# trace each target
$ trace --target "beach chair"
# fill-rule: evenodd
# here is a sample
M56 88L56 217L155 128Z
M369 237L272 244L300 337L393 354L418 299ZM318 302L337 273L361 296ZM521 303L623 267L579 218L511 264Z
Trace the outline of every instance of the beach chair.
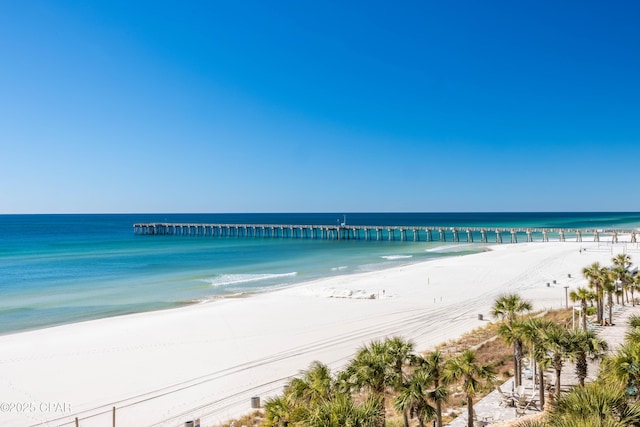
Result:
M503 392L500 386L496 386L496 390L498 391L500 398L501 399L500 406L511 407L515 406L514 405L514 397Z
M518 417L526 415L527 410L531 409L536 408L536 406L533 400L534 399L529 399L525 397L522 397L517 403L515 409L515 413L517 418Z
M525 386L523 385L521 385L516 388L514 395L517 399L518 399L523 396L524 396L525 392Z
M531 394L528 396L524 393L519 397L515 405L516 407L516 415L517 417L525 414L526 411L532 409L538 409L538 408L535 402L536 400L536 391L535 387L531 389Z

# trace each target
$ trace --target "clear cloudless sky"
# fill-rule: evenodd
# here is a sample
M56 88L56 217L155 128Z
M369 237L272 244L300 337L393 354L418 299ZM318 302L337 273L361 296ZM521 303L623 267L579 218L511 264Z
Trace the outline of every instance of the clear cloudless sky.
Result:
M640 3L636 1L427 1L230 1L6 0L0 2L0 213L169 212L539 211L640 211Z

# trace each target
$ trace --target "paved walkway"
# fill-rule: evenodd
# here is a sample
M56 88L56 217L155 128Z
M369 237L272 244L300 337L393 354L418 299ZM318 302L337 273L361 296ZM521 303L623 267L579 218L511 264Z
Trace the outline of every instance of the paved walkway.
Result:
M534 379L523 379L524 390L520 390L524 396L533 402L523 411L518 410L513 406L503 404L504 398L497 389L475 404L474 409L476 416L476 425L481 426L512 420L519 416L540 413L538 394L538 388L534 389ZM608 342L610 352L615 350L623 343L628 324L627 319L632 314L640 314L640 305L635 307L628 306L622 307L617 307L613 317L614 325L605 327L599 326L596 330L600 338ZM565 391L578 384L574 371L574 364L567 362L563 368L561 376L561 389ZM466 407L462 409L465 412L447 425L451 427L467 427ZM512 395L514 378L513 377L500 386L504 396ZM586 381L590 382L596 378L598 371L598 364L590 363ZM551 383L555 381L555 372L550 370L545 373L546 378L551 379ZM515 389L513 393L518 393Z

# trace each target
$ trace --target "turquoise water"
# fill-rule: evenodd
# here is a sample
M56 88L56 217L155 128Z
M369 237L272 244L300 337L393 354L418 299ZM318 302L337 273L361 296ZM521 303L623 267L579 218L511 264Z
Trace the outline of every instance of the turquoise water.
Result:
M140 222L166 222L333 225L344 217L341 212L315 214L194 214L78 215L0 215L0 333L38 328L90 319L165 308L244 293L260 292L327 276L374 270L446 256L455 256L482 250L479 245L389 241L326 241L293 239L194 237L186 236L139 236L133 234L133 224ZM476 226L572 228L638 228L640 221L639 213L465 213L432 214L409 213L347 213L347 223L355 225ZM439 251L430 250L443 245Z

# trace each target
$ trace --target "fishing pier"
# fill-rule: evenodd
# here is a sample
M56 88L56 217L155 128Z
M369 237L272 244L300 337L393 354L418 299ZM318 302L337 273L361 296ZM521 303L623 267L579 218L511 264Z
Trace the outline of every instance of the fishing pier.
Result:
M138 223L133 226L135 235L161 235L214 237L275 238L333 240L350 240L452 242L511 243L540 241L544 242L553 241L589 241L600 242L602 239L616 244L620 235L629 235L631 243L637 243L638 230L567 229L549 228L464 227L394 226L348 225L344 224L332 225L235 224L155 223Z

